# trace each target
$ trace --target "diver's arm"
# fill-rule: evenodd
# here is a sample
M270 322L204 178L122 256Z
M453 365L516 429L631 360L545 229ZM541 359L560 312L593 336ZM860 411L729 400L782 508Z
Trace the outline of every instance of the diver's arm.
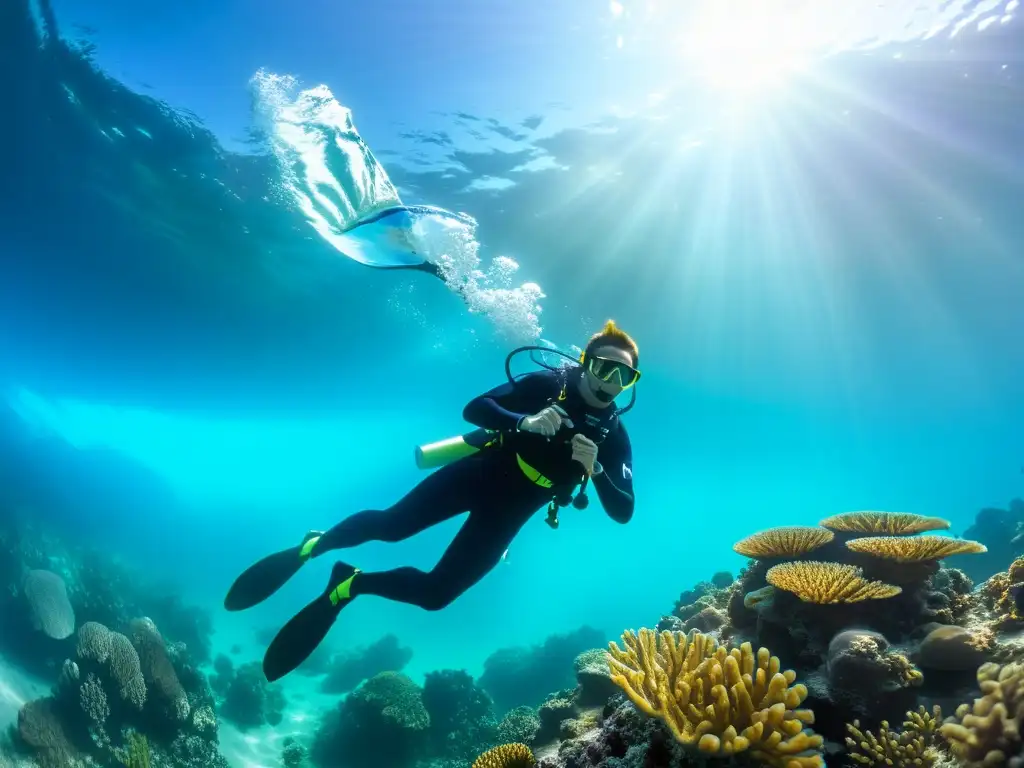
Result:
M624 524L630 521L634 512L631 443L623 425L619 423L617 428L600 447L598 460L603 470L591 476L591 484L596 490L599 499L609 517L616 522Z
M533 415L544 408L547 404L552 388L557 392L558 384L553 375L547 372L538 372L528 374L518 379L514 383L506 382L475 398L466 405L463 412L464 420L481 428L498 431L514 431L524 417Z

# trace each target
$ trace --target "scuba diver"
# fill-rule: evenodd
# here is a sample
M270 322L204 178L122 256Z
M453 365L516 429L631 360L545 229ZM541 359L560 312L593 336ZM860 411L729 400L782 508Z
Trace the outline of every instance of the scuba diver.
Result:
M324 591L285 624L269 645L262 664L267 681L282 678L306 659L325 637L343 608L359 595L373 595L434 611L443 609L497 566L518 532L539 509L548 506L547 524L556 529L558 508L571 504L580 510L587 505L586 486L592 483L608 517L621 524L629 523L634 511L631 443L619 416L635 404L636 390L626 408L614 407L616 397L639 381L638 347L631 337L610 321L589 340L580 359L542 347L524 347L513 351L506 360L507 382L469 401L462 416L478 430L416 450L420 468L440 467L388 509L358 511L325 532L309 531L298 545L268 556L248 568L233 583L224 601L228 611L244 610L269 598L311 558L371 541L398 542L466 511L469 515L433 569L427 572L411 567L365 572L345 562L336 562ZM545 350L573 360L569 366L552 366L534 359L543 369L513 377L509 365L514 354L527 350Z

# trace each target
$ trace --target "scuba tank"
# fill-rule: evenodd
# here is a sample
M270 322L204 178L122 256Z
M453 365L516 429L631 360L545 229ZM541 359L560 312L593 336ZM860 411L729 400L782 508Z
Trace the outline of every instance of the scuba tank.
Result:
M435 469L476 453L494 442L498 437L497 433L481 428L467 433L414 448L416 466L420 469Z

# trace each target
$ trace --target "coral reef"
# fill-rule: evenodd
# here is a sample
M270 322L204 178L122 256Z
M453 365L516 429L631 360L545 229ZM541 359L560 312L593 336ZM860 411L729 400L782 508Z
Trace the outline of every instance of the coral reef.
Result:
M904 538L892 536L864 537L847 542L846 546L852 551L896 561L902 563L933 561L960 554L979 554L987 551L983 544L973 541L957 539L941 536L919 536Z
M973 581L981 583L1005 568L1007 564L1024 553L1024 499L1013 499L1008 505L1006 509L984 508L977 513L974 523L963 532L964 538L975 540L985 545L988 551L983 554L968 557L954 556L949 559L949 565L962 569Z
M713 577L711 581L698 583L693 589L682 593L676 602L671 616L663 616L656 630L685 631L696 629L706 633L713 633L728 622L727 610L731 593L730 588L734 581L732 575L726 572L720 572Z
M869 535L874 534L892 536L917 534L931 531L948 529L951 523L941 518L924 516L912 513L897 513L878 511L858 511L837 514L820 521L820 526L836 532Z
M337 710L326 718L312 745L311 755L320 768L402 768L413 765L426 748L430 718L423 701L422 689L405 674L393 672L383 672L364 682L345 699Z
M991 662L978 668L977 677L982 696L970 704L962 704L956 711L955 716L939 727L939 733L948 741L951 751L965 768L989 768L1002 765L1017 768L1024 764L1024 667L1018 664L1000 666Z
M10 515L0 518L0 612L0 653L53 684L50 695L24 704L12 735L11 751L43 767L150 765L166 768L214 768L227 765L218 750L218 732L214 697L198 666L208 649L210 626L204 614L165 597L144 580L98 551L72 548L31 516ZM159 617L164 617L171 631L165 631Z
M0 515L0 586L0 652L39 675L45 675L62 663L66 651L58 640L69 638L77 626L87 622L95 622L124 632L133 619L148 617L160 628L163 638L171 645L185 644L191 660L200 665L209 659L212 624L208 615L199 609L186 605L140 573L114 561L107 553L84 547L71 546L31 515Z
M865 579L860 569L853 566L828 562L802 561L779 564L768 570L765 578L771 586L793 593L803 601L820 604L852 603L875 599L883 599L900 594L902 588L879 582Z
M32 617L33 627L40 630L50 638L61 640L70 636L75 630L75 617L74 610L68 598L66 587L60 576L45 570L36 569L28 571L23 581L23 589Z
M912 705L918 694L913 689L923 683L923 675L909 660L906 655L890 647L889 641L880 633L861 629L849 629L836 634L828 646L824 669L829 699L856 712L868 712L876 709L884 699L888 708L898 708Z
M835 534L826 528L807 526L784 526L758 532L734 544L733 551L745 556L764 560L780 558L789 558L801 556L834 540Z
M819 526L789 526L746 537L735 548L753 558L732 584L702 584L680 596L671 616L663 616L657 631L624 632L623 646L609 645L614 682L624 693L581 707L583 685L551 695L538 711L540 726L531 742L541 768L681 768L724 758L746 765L828 765L943 768L1024 767L1024 750L1019 737L1024 710L1024 556L976 588L966 573L943 565L944 558L986 557L985 543L930 534L950 527L942 518L900 513L856 512L824 518ZM941 726L941 709L957 712ZM702 626L683 627L703 614ZM890 729L891 721L904 721L901 730ZM706 621L710 610L719 620Z
M860 731L858 720L846 725L849 735L845 741L851 759L862 765L883 765L898 768L909 768L913 766L929 766L935 764L938 754L934 747L937 727L941 721L941 709L936 706L930 714L922 705L916 712L907 712L907 719L903 722L904 730L897 732L890 731L888 722L882 720L877 737L872 731Z
M522 705L538 706L551 690L573 685L573 660L582 652L602 645L607 641L602 633L590 627L582 627L574 632L549 637L540 645L530 648L517 647L500 649L492 654L485 660L483 673L478 682L491 695L497 713L502 714Z
M805 686L794 683L797 675L791 671L781 671L780 661L763 648L754 653L749 643L730 651L697 632L687 635L641 630L639 634L628 631L623 634L624 650L611 642L609 658L613 681L623 689L632 702L644 712L662 719L678 742L710 755L732 755L750 750L751 757L779 768L823 768L823 756L814 753L822 746L823 740L806 729L815 720L812 711L799 708L808 694Z
M493 704L487 693L477 685L472 676L463 670L441 670L426 674L422 692L422 700L430 721L428 736L431 752L445 759L454 760L472 759L482 746L496 743L498 739L498 724L492 717Z
M896 768L1024 768L1024 557L1002 563L979 584L947 563L977 560L993 568L993 541L979 535L962 540L932 533L950 527L941 517L858 511L825 518L818 526L779 526L741 538L733 548L751 559L736 579L724 571L682 593L655 630L624 631L616 643L587 627L530 648L503 648L490 655L478 680L459 668L427 672L421 686L401 672L413 653L390 634L361 650L321 655L301 673L324 675L322 691L348 695L324 717L313 744L279 743L281 765L293 768L685 768L704 764L805 768L874 765ZM281 723L285 704L279 685L266 683L258 662L235 664L226 654L211 659L209 618L173 598L140 587L136 575L94 553L73 550L32 525L4 520L0 530L0 650L54 681L50 695L24 704L3 755L23 755L26 767L224 768L218 749L218 716L246 729ZM213 661L209 680L199 667Z
M490 697L466 670L447 669L426 673L422 687L400 672L382 672L363 682L332 712L323 719L310 752L311 761L319 768L408 768L418 761L440 768L469 768L481 755L502 745L534 743L549 717L543 705L538 711L528 706L516 707L497 720ZM488 760L508 753L499 749ZM573 704L570 715L575 718L578 712ZM558 736L557 725L552 736Z
M281 758L281 765L285 768L300 768L304 763L306 759L306 750L291 737L287 737L283 743Z
M618 688L612 679L606 660L606 652L602 649L594 649L578 655L573 664L576 676L577 684L574 700L582 707L603 706L617 692Z
M103 766L155 764L193 768L227 766L217 749L217 723L211 694L203 678L182 653L169 650L152 620L139 618L129 624L132 638L96 622L85 622L77 630L50 696L26 703L19 713L16 746L43 766L70 766L81 760Z
M219 699L219 710L222 715L243 730L261 726L265 724L276 725L281 722L285 700L279 684L267 682L263 674L261 663L257 661L245 663L236 669L232 661L224 655L218 655L214 663L215 674L211 678L211 684Z
M332 656L325 666L327 674L322 683L322 690L327 693L346 693L352 690L363 681L383 672L400 672L412 658L413 653L411 649L400 645L398 638L392 634L387 634L365 648L352 649Z
M661 720L644 715L631 701L610 704L599 713L596 722L588 730L559 742L554 748L546 747L538 752L538 768L604 768L608 766L620 766L624 768L640 768L648 766L663 768L688 768L696 764L692 752L673 738L669 730Z
M527 745L519 743L512 743L498 746L484 753L473 763L472 768L532 768L537 764L532 752Z
M534 743L541 726L541 722L538 714L533 708L526 706L520 706L508 712L498 725L498 741L502 743L516 743L520 742L529 744Z

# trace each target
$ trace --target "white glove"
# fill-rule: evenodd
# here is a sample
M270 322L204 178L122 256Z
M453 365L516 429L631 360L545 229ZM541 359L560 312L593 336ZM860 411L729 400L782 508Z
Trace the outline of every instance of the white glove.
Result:
M573 423L562 409L557 406L548 406L536 414L522 419L519 427L520 431L534 433L546 437L553 437L562 426L572 427Z

